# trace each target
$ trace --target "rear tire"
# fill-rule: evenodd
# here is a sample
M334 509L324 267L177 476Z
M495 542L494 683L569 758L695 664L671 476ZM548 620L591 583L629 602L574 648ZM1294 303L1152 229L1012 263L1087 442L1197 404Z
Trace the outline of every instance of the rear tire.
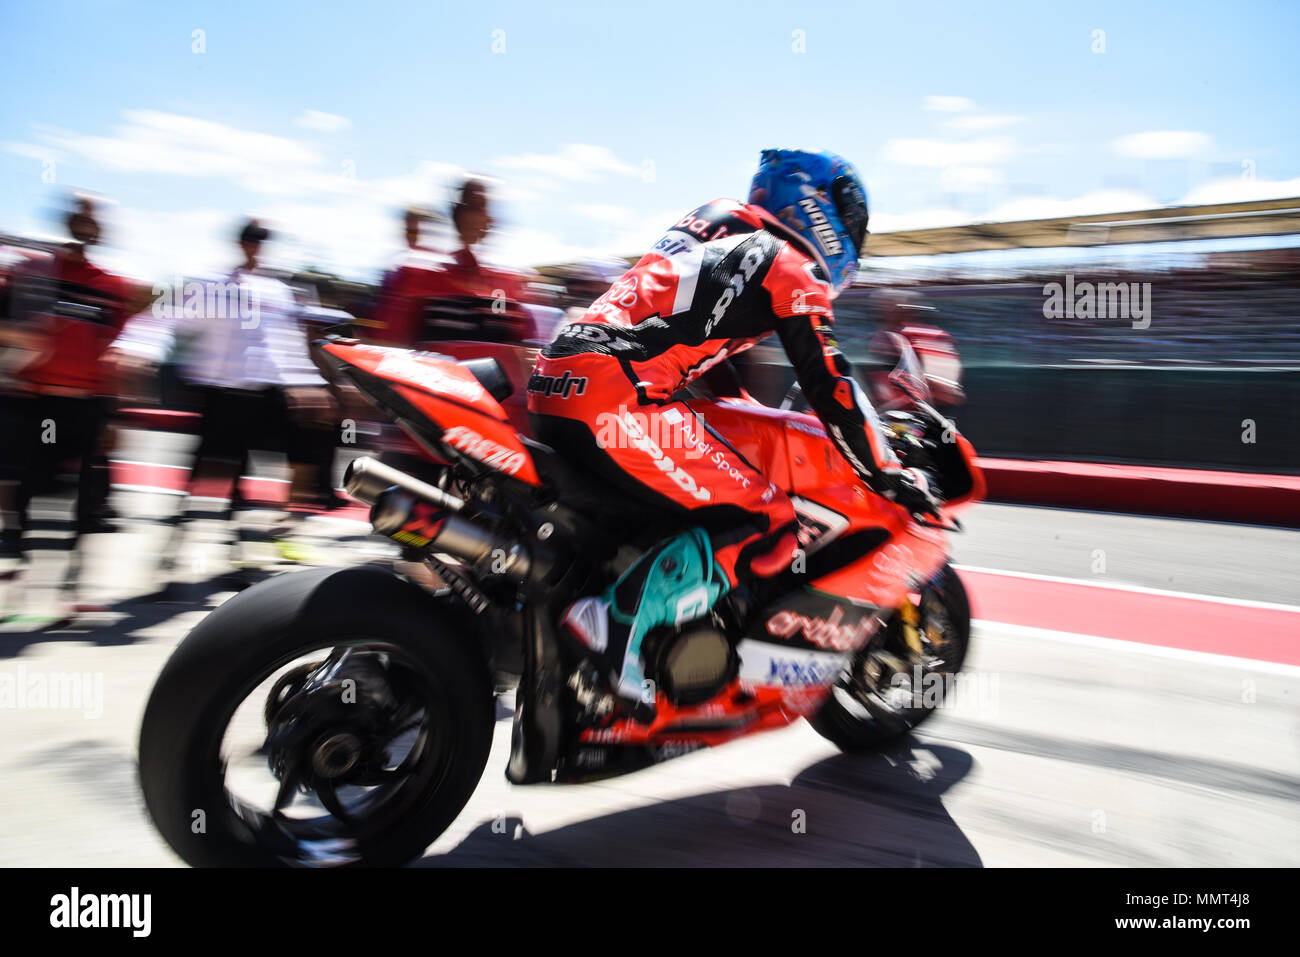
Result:
M896 614L883 631L855 656L846 675L841 677L824 706L810 721L815 730L843 750L849 752L871 749L908 734L934 713L942 703L942 692L930 703L931 694L921 694L923 703L920 707L893 706L883 692L890 688L891 667L907 655ZM946 567L924 590L930 594L921 602L924 609L928 600L935 600L948 619L944 624L947 639L939 655L929 655L922 667L923 675L956 675L962 666L969 646L970 614L968 598L961 580L951 566ZM873 680L864 680L864 673L871 667L886 669ZM915 658L905 658L908 669L919 663ZM905 669L903 673L909 688L912 675Z
M139 745L139 777L147 809L162 836L181 858L193 866L399 865L419 856L459 813L475 789L485 766L495 728L495 707L488 665L469 617L436 602L419 589L376 567L314 569L280 575L236 596L207 616L176 649L156 682L144 714ZM227 790L221 747L225 730L239 704L275 670L314 650L368 643L392 648L407 671L432 689L424 717L440 722L413 766L430 769L413 775L395 814L361 832L345 856L328 859L287 849L281 831L253 821Z

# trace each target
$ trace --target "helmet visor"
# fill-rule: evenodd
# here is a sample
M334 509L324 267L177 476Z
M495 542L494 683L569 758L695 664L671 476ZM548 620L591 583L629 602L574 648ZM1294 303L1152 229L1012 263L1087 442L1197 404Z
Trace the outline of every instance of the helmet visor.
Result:
M831 185L831 195L841 222L844 226L857 254L861 256L868 229L868 209L865 195L860 184L854 176L842 175L836 178Z

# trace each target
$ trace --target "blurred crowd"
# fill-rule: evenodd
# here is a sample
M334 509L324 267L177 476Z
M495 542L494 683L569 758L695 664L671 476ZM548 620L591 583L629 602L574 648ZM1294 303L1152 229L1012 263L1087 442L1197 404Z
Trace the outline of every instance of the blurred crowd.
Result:
M335 489L335 454L346 426L355 430L356 396L325 380L310 344L327 331L403 348L466 340L532 349L548 339L568 308L594 300L628 265L620 260L585 262L552 276L488 265L477 251L495 227L487 184L472 178L460 184L447 211L410 207L400 217L404 247L376 289L321 273L291 273L267 266L263 252L277 237L258 220L243 221L231 237L231 270L220 275L182 278L150 285L115 274L95 262L101 235L101 211L92 196L72 196L62 218L66 243L10 243L0 246L0 533L0 557L22 558L32 499L53 489L60 474L76 474L75 536L113 531L118 517L110 502L110 458L123 427L175 429L198 435L189 483L229 502L226 518L245 506L240 483L254 453L274 452L288 459L291 477L283 534L303 515L344 504ZM454 227L454 248L438 251L426 239L430 225L442 222Z
M1295 290L1300 284L1300 246L1204 253L1192 249L1133 251L1122 257L1070 263L1065 250L1054 266L1001 264L995 273L984 267L935 267L916 275L876 272L837 302L838 321L861 337L869 329L881 290L908 289L934 311L935 320L961 341L963 357L971 364L1038 366L1071 365L1174 367L1300 367L1300 335ZM1043 309L1051 283L1063 284L1069 275L1074 282L1139 284L1150 292L1150 316L1135 326L1129 316L1047 316Z

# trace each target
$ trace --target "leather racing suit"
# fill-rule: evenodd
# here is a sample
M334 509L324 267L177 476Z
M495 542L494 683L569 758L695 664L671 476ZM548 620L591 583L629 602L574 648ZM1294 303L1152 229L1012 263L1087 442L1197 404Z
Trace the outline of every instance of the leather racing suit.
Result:
M528 386L528 407L537 438L557 448L614 488L706 530L703 580L678 584L689 593L692 585L711 585L703 602L687 602L689 614L702 615L717 597L746 576L767 577L787 569L794 554L795 513L790 500L675 396L691 380L773 333L779 337L807 399L844 458L868 487L890 498L916 490L886 442L878 418L834 340L830 285L803 240L760 207L720 198L688 213L575 321L565 326L541 353ZM607 602L626 617L644 595L653 560L638 573L619 580ZM690 619L678 601L676 615L670 602L663 625Z

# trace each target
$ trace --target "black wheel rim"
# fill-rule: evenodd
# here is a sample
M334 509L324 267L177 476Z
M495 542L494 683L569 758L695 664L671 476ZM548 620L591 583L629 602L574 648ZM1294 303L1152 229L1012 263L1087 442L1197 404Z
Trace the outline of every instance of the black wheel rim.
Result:
M302 647L241 682L241 691L224 699L233 702L216 725L208 751L209 787L221 792L220 810L236 839L254 851L254 860L268 854L289 866L328 867L385 862L384 847L427 807L447 774L456 750L456 719L436 674L403 649L381 641L361 637ZM368 747L392 745L392 766L362 770L340 782L328 781L307 766L311 758L306 750L278 776L267 766L269 738L253 749L246 738L227 739L233 721L245 706L266 726L273 715L273 702L259 699L268 683L272 693L282 693L288 676L301 671L302 665L274 678L286 665L308 656L319 658L327 650L329 662L344 654L381 655L407 695L408 712L400 723L379 733L392 735L386 742L366 741ZM232 764L245 785L258 763L266 781L252 790L271 800L250 798L248 787L230 788ZM336 724L323 732L337 737L355 729Z

